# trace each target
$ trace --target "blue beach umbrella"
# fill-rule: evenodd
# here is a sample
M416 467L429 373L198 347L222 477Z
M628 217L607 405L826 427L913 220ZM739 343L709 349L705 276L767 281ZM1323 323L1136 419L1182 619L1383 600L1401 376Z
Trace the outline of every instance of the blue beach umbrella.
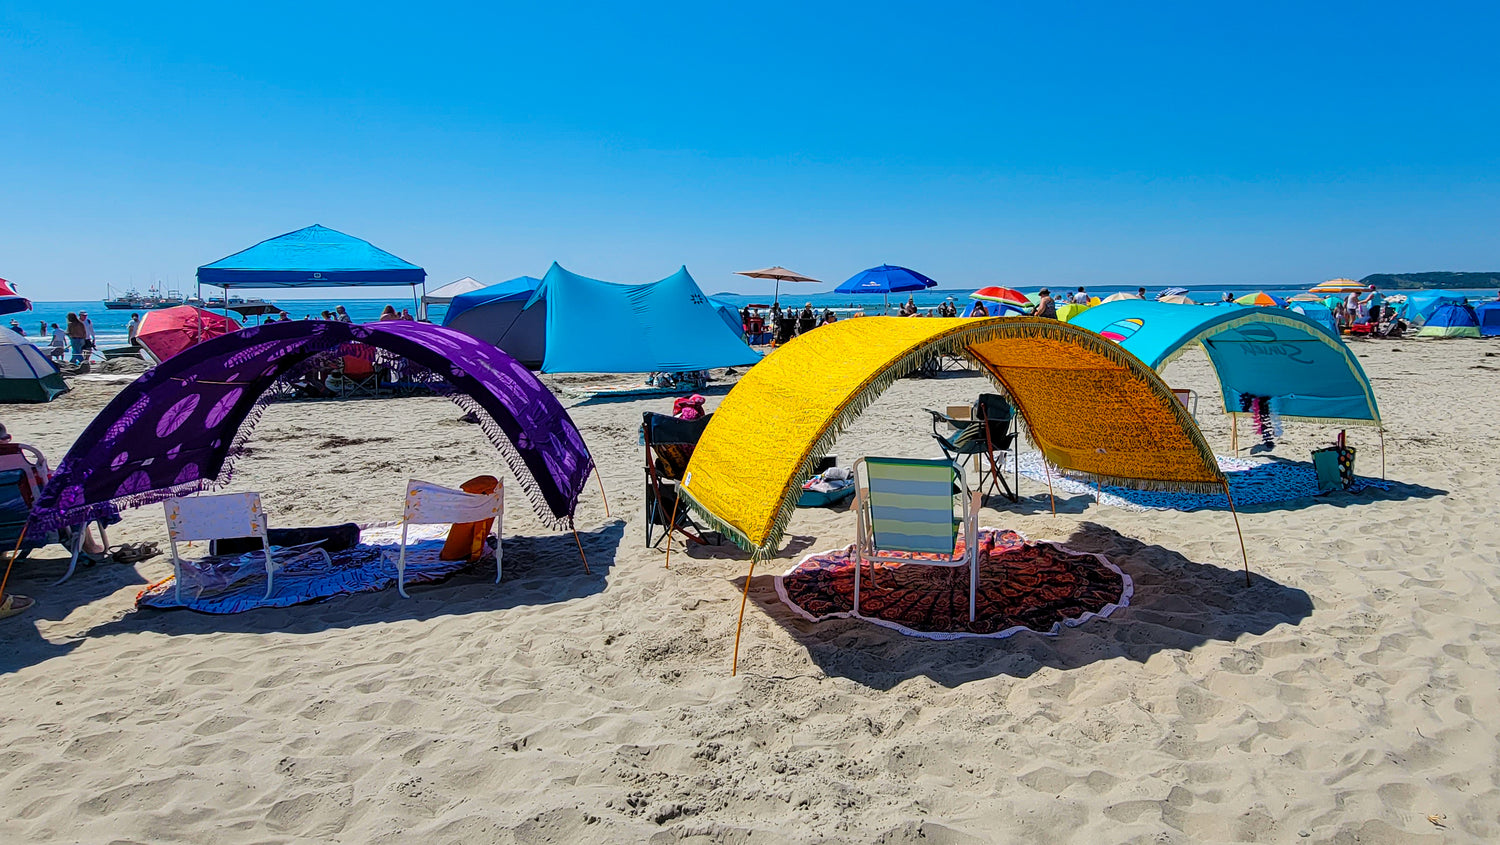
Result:
M912 292L938 286L936 281L920 273L903 267L882 264L878 267L867 269L855 275L834 289L836 293L855 294L870 294L879 293L885 295L885 304L888 311L888 297L890 293Z

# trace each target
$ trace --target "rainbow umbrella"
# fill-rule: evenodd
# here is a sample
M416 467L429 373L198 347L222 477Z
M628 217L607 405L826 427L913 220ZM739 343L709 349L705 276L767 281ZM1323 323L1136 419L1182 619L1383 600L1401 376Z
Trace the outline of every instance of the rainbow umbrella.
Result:
M1025 294L1010 288L998 286L986 286L970 294L969 298L1019 307L1026 307L1030 302Z
M1321 294L1343 294L1351 292L1363 292L1368 290L1368 286L1352 279L1340 278L1323 282L1312 288L1309 292Z
M1249 306L1282 307L1286 307L1286 300L1263 291L1243 295L1233 300L1239 304Z

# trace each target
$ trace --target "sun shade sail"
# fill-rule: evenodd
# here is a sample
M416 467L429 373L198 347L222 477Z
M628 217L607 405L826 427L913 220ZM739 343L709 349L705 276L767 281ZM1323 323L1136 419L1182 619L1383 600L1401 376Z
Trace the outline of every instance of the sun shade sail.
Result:
M1097 332L1135 355L1158 372L1194 345L1202 345L1220 382L1226 413L1243 413L1242 395L1269 397L1271 409L1284 417L1333 422L1378 424L1380 417L1371 385L1355 356L1338 336L1308 316L1280 308L1237 307L1187 308L1147 301L1125 301L1103 304L1075 317L1074 324Z
M198 269L197 278L200 283L220 287L258 288L300 288L416 285L425 282L426 271L363 240L319 225L313 225L263 242Z
M543 372L638 373L691 371L757 363L761 357L738 336L684 268L656 283L624 285L590 279L567 271L554 263L525 307L546 300L546 334Z
M1160 378L1140 361L1094 333L1049 319L1019 317L960 320L873 317L837 322L796 338L750 370L720 404L697 446L682 486L691 507L742 547L764 557L773 551L813 465L850 421L894 381L936 353L959 353L974 359L1011 398L1048 461L1060 469L1097 476L1106 483L1208 491L1222 490L1223 478L1211 451L1191 418Z
M229 481L232 460L260 417L262 395L278 380L313 355L356 342L386 350L440 375L455 390L454 401L479 416L482 429L506 460L541 519L556 528L571 525L578 497L594 464L576 427L552 393L508 354L459 332L428 324L400 321L353 325L331 321L286 321L250 328L207 341L149 371L119 393L92 422L59 465L30 516L36 530L78 524L127 508L217 487Z

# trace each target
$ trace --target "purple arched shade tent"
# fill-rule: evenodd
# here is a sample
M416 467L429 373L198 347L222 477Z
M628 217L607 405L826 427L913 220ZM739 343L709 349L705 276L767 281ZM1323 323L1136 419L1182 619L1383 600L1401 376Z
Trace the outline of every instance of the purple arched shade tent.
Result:
M454 401L479 416L484 432L502 454L542 520L557 528L571 528L577 499L594 465L580 434L564 408L537 378L508 354L460 332L428 324L398 321L354 325L330 321L287 321L258 326L209 340L145 373L125 389L97 416L59 465L29 517L33 530L45 530L110 516L119 510L219 486L229 481L232 459L259 417L261 397L275 382L311 356L354 341L402 356L444 378L454 390Z

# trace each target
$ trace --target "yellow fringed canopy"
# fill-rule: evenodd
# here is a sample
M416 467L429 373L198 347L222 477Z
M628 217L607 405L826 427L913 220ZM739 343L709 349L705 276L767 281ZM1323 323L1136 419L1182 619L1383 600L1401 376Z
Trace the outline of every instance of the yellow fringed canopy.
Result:
M962 354L979 364L1011 399L1045 458L1060 469L1099 477L1104 483L1218 492L1225 482L1210 448L1192 419L1155 372L1123 349L1089 330L1044 318L995 318L961 319L869 317L836 322L795 339L752 368L723 400L698 443L682 484L689 506L757 557L771 556L813 464L854 417L894 381L934 354Z

